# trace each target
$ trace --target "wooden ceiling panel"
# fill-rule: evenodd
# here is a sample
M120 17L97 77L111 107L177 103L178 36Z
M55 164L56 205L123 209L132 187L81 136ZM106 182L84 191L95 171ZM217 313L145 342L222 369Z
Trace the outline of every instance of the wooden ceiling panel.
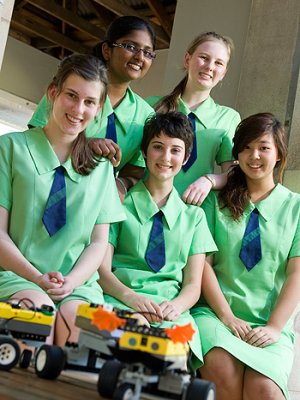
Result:
M9 35L57 58L61 58L73 52L89 53L96 44L101 41L108 26L116 17L126 15L135 15L147 19L154 27L157 37L156 48L161 49L168 48L169 46L176 5L176 0L16 0L12 16Z

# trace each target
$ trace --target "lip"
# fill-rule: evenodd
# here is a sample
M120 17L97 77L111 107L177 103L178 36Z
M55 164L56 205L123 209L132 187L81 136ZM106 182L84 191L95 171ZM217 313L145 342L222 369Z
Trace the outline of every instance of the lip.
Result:
M252 169L258 169L262 167L262 165L256 165L248 164L248 168L249 167Z
M200 72L199 75L200 77L205 79L207 80L211 80L213 78L212 75L209 74L205 72Z
M170 169L173 167L170 165L160 164L158 163L155 165L160 169Z
M66 117L69 123L70 122L72 124L81 124L83 120L83 118L77 117L75 117L69 114L66 114Z
M130 62L129 61L128 65L130 68L136 71L140 71L142 69L142 65L136 63Z

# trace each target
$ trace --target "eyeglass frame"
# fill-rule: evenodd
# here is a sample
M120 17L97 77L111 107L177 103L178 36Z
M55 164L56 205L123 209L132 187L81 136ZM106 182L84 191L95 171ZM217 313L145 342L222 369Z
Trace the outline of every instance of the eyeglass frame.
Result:
M133 44L129 43L120 43L112 42L114 43L110 43L110 47L115 47L122 48L130 52L131 53L136 55L137 54L141 51L143 52L144 57L150 60L154 60L156 56L156 55L155 51L147 50L148 49L139 48Z

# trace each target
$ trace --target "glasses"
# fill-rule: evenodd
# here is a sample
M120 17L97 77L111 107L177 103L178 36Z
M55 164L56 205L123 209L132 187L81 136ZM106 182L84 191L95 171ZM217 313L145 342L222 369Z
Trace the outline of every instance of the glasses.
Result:
M145 58L152 60L156 57L156 53L153 51L145 49L139 48L136 46L132 44L126 43L118 43L114 42L110 45L113 47L123 48L124 49L136 55L137 54L141 51L142 51Z

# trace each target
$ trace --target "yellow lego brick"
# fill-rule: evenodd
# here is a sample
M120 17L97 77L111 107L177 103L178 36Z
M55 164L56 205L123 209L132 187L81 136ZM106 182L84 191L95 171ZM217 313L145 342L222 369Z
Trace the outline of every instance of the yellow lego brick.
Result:
M54 312L52 315L44 313L40 311L34 311L25 309L21 309L13 307L12 305L8 303L0 302L0 319L6 319L8 320L13 319L13 320L33 323L52 326L54 319Z
M184 343L175 343L171 340L169 338L146 335L136 332L127 331L122 334L119 341L119 347L123 349L133 350L137 350L155 355L166 356L173 356L186 355L189 350L188 344Z

